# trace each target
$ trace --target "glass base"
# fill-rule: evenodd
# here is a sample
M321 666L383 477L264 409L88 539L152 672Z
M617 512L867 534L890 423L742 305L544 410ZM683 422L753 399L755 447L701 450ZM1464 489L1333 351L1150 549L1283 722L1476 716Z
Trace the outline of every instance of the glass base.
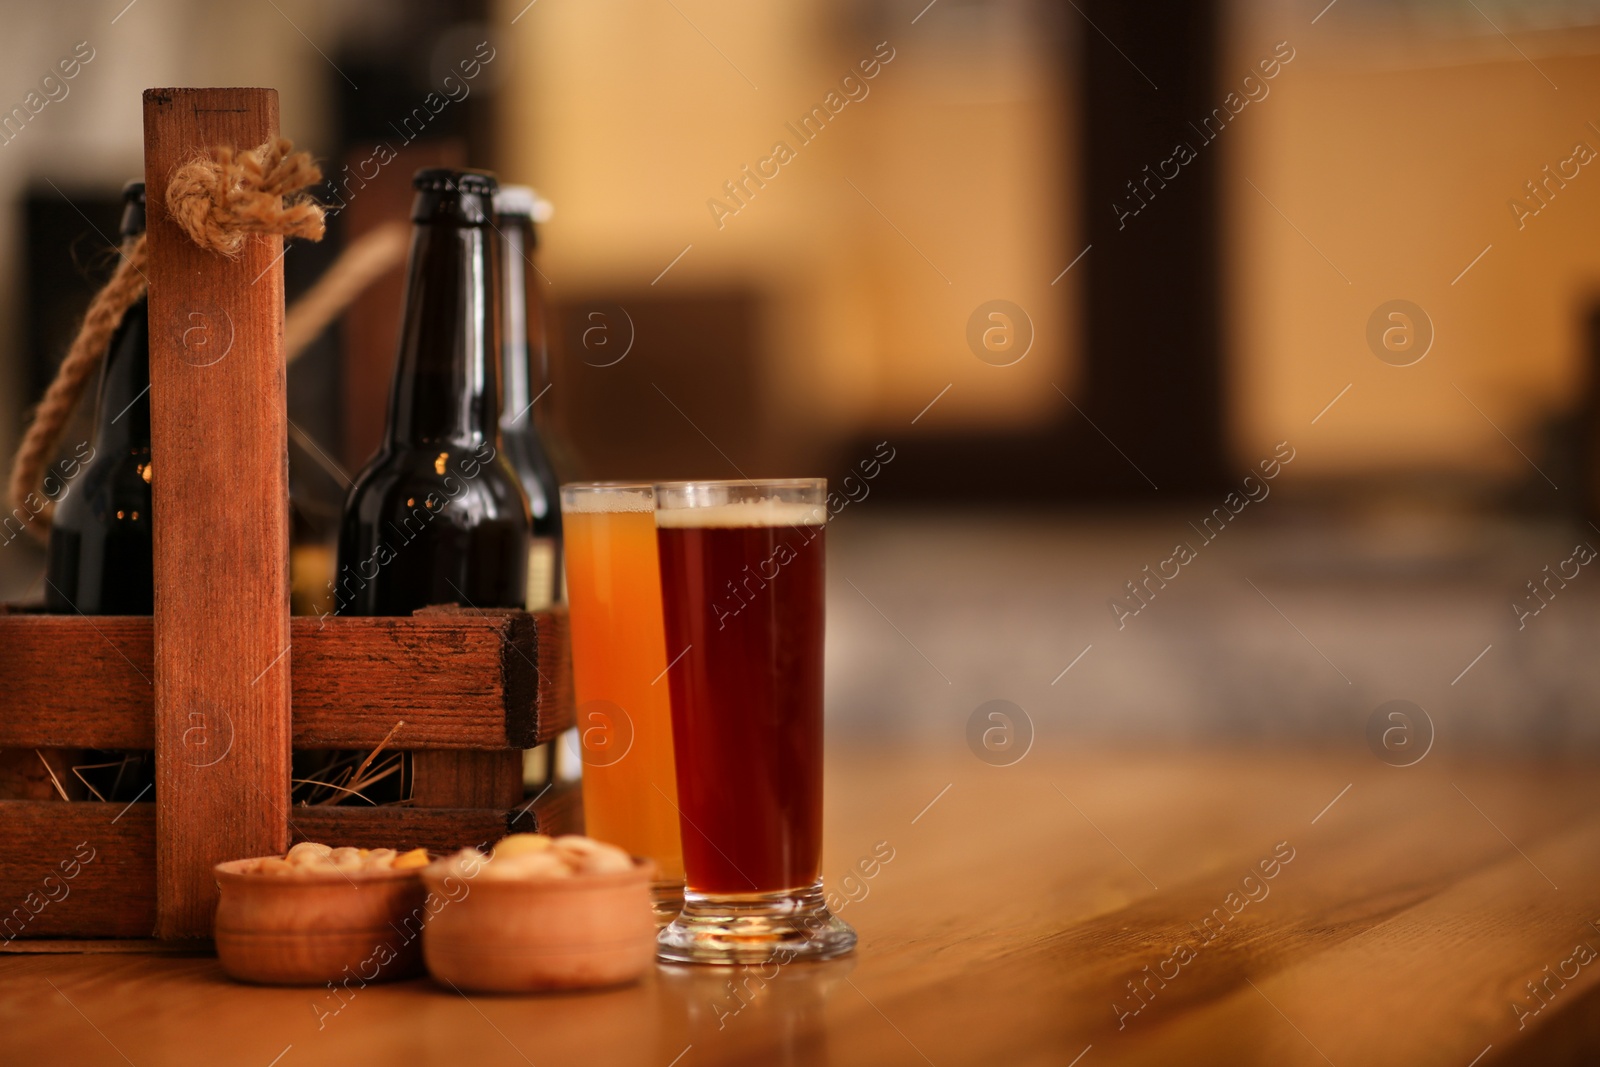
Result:
M714 895L685 890L681 915L658 934L657 959L668 962L722 964L726 965L830 959L853 951L857 941L856 931L828 911L820 879L809 887L765 893Z
M657 928L665 927L678 918L684 907L684 881L680 880L660 880L653 882L651 888L652 908Z

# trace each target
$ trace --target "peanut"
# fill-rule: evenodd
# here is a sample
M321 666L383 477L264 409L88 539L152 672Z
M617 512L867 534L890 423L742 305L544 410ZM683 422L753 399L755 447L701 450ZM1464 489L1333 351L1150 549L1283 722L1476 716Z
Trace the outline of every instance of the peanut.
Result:
M301 842L291 847L286 857L289 864L302 865L319 862L327 857L333 851L328 845L312 842Z
M593 853L580 859L576 866L579 873L592 874L610 873L630 870L633 866L633 860L620 849L609 848L604 851Z
M518 833L501 839L494 847L494 855L498 860L520 855L540 853L549 850L552 846L552 839L546 835L530 833Z

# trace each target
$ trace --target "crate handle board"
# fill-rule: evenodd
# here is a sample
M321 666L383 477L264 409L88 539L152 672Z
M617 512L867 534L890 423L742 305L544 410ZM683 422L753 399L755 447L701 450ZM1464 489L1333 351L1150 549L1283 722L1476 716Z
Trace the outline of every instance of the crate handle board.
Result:
M147 89L143 99L147 203L155 590L154 649L156 800L156 936L209 937L217 892L210 867L221 860L285 851L289 843L290 744L288 503L286 382L282 330L284 300L281 235L252 235L233 258L196 246L166 210L166 186L176 169L217 147L249 150L279 137L278 98L273 89Z

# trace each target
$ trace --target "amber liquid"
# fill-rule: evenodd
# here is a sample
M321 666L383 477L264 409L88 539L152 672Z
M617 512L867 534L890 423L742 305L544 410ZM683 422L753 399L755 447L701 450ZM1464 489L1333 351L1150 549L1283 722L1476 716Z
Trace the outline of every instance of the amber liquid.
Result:
M819 873L822 807L824 580L824 526L661 527L657 531L669 655L688 651L669 671L687 889L704 894L763 893L811 886Z
M653 511L627 512L565 511L566 569L579 736L584 760L582 784L587 835L656 861L659 881L683 880L669 688L664 674L667 664Z

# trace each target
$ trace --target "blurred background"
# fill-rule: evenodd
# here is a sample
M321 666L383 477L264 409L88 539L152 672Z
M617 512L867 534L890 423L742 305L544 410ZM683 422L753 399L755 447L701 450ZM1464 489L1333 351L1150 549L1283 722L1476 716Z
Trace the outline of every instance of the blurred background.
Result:
M1199 0L1177 6L1031 0L513 0L439 4L367 0L113 0L0 11L0 456L6 463L111 260L120 183L142 173L141 89L167 85L267 84L280 90L283 132L323 161L335 215L327 242L294 245L285 260L291 299L313 282L348 240L405 212L414 167L455 161L534 185L554 206L538 254L552 337L551 388L536 409L563 479L829 474L847 500L830 535L830 726L835 735L956 744L986 701L1010 700L1040 744L1300 741L1360 749L1380 704L1413 701L1439 750L1568 754L1600 746L1599 576L1593 574L1600 450L1600 3L1581 0ZM348 479L377 446L392 367L401 285L395 270L290 370L295 537L307 545L329 538ZM38 600L45 555L25 536L0 545L0 598ZM43 93L40 79L76 55L78 75Z

